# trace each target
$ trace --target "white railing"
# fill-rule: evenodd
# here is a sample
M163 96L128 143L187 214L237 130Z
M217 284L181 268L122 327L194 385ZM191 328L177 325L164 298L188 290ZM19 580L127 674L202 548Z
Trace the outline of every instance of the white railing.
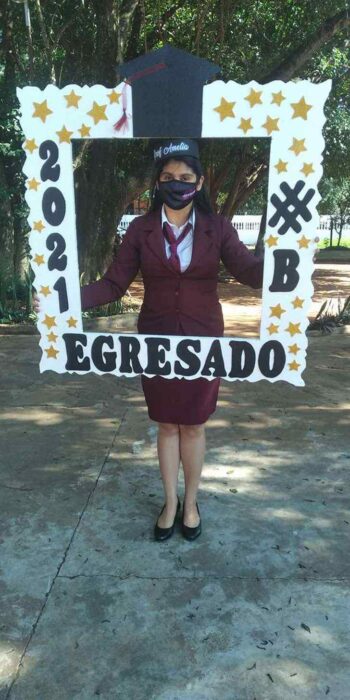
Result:
M121 235L123 235L128 227L132 220L138 216L139 215L123 215L121 219L117 228L117 232Z
M261 215L237 215L233 217L232 222L239 234L240 239L246 244L255 245L259 231L261 219ZM326 237L329 238L330 224L330 215L321 215L319 218L319 225L317 229L317 234L321 239ZM350 227L349 225L343 228L342 237L346 238L350 236ZM334 243L337 239L336 233L334 234Z
M238 215L233 217L232 222L239 234L240 240L247 245L255 245L260 227L261 215ZM330 215L320 215L319 227L317 229L317 234L321 239L327 237L329 238L330 220ZM124 234L130 223L137 215L123 215L123 216L118 226L117 232L122 236ZM343 228L342 238L346 238L350 237L350 225ZM337 235L334 233L334 243L337 239Z

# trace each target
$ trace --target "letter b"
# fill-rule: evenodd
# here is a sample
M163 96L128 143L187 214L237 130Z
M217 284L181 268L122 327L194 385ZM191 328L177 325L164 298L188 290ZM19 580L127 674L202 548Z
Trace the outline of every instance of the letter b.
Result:
M275 292L286 292L293 291L299 282L299 274L297 270L300 259L298 253L292 249L283 249L279 250L274 250L273 253L275 260L273 279L268 291Z

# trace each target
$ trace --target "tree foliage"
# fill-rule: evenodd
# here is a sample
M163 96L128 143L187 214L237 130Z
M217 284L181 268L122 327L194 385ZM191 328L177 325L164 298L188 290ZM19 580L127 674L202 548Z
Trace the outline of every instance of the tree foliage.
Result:
M0 245L10 259L17 275L23 268L28 228L26 220L25 185L22 173L23 152L21 145L23 138L18 120L18 105L15 92L16 87L31 84L44 88L49 81L61 88L71 83L92 85L98 83L113 88L119 81L118 64L168 43L211 60L222 67L222 80L234 79L240 83L254 79L263 83L276 78L287 80L307 78L319 82L332 77L334 87L326 107L328 121L325 128L324 181L349 177L350 135L349 102L350 98L349 23L343 0L323 0L322 4L309 0L253 0L248 3L244 0L29 0L31 30L24 23L23 5L13 0L3 0L1 15L2 27L0 49ZM130 200L146 189L150 166L146 146L127 143L86 141L75 144L75 166L79 259L86 281L103 272L112 254L116 222ZM263 140L242 139L218 144L214 150L212 142L203 142L203 157L212 203L227 216L246 207L253 193L258 203L265 184L268 164L268 146Z

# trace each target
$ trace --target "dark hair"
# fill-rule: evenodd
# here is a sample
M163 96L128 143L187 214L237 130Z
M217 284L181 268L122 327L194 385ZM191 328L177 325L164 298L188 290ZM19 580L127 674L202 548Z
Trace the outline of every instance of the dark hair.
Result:
M150 188L150 202L149 211L154 211L162 207L162 202L156 187L156 183L166 163L176 158L172 156L159 162L155 163L153 172L151 177ZM204 213L213 213L213 211L207 191L203 183L202 188L195 194L193 201L195 206ZM183 162L194 171L198 179L204 174L199 159L189 156L183 156L175 159Z

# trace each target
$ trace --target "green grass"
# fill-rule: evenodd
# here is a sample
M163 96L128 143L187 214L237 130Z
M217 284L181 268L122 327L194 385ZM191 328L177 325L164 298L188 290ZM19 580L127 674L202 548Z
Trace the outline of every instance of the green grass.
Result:
M321 239L317 245L318 248L321 249L329 247L330 243L330 241L329 237L324 237L326 238ZM344 238L341 238L340 245L340 250L342 246L343 247L350 248L350 238ZM337 237L338 236L334 236L333 239L333 246L336 247Z

